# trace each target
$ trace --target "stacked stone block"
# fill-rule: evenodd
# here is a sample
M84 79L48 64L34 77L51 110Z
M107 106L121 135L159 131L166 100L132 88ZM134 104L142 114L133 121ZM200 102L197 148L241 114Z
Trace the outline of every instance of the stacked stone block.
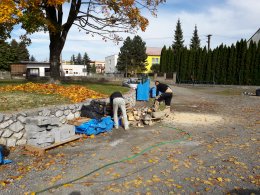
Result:
M65 140L68 139L74 135L75 135L75 127L71 125L63 124L59 121L59 118L53 117L54 118L43 116L37 116L35 117L29 117L26 119L25 132L26 130L27 143L34 146L41 147L45 147Z

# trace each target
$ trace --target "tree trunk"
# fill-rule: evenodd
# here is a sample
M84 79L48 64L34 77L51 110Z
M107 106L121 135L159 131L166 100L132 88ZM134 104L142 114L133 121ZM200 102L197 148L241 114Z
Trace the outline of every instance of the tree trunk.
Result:
M50 82L53 83L60 83L61 75L61 71L60 67L61 63L61 53L65 42L64 39L61 38L60 33L54 33L56 34L50 33L50 43L49 47L50 51Z

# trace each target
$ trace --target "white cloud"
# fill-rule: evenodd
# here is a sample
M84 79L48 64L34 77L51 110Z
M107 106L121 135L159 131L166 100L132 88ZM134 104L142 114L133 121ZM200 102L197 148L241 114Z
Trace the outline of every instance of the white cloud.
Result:
M186 45L188 46L196 23L201 40L201 45L206 46L206 35L212 33L211 46L215 47L222 43L229 45L241 39L249 39L260 26L259 22L260 16L260 0L230 0L220 1L222 3L217 3L218 1L212 1L214 4L207 2L206 6L203 0L173 0L169 1L161 8L159 10L157 19L149 15L150 24L145 32L140 32L136 33L141 36L146 42L148 46L152 46L163 47L164 44L168 46L172 44L174 32L177 20L180 18L182 24L182 28ZM107 56L113 54L118 53L119 49L122 44L116 45L111 41L106 42L102 41L100 37L92 37L82 32L78 32L78 28L74 27L70 30L63 52L63 58L69 60L72 54L82 53L87 52L92 60L102 60ZM43 60L49 57L49 40L48 33L39 32L31 36L34 43L29 48L30 54L34 55L39 60ZM196 8L200 7L200 9L198 10L185 9L185 3L189 3L189 6L194 4ZM180 10L176 5L180 5L184 3ZM133 37L133 35L124 34L123 37L129 36ZM20 32L19 29L15 34L17 37ZM199 3L204 6L198 6Z

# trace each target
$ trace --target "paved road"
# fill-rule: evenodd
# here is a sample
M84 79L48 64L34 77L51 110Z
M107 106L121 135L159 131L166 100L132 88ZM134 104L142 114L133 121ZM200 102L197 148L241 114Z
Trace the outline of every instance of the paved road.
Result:
M173 86L174 94L171 115L161 123L143 128L133 128L128 131L120 129L109 134L100 135L93 139L85 139L49 151L45 157L37 157L24 152L20 147L11 153L10 158L16 160L13 164L0 167L2 184L1 188L1 194L23 194L27 192L37 191L78 178L104 165L135 155L147 148L163 142L165 144L152 148L136 158L106 167L70 184L65 184L58 188L47 190L42 194L151 194L248 194L252 193L259 194L260 177L259 164L260 98L239 95L239 89L231 90L226 88L216 87L212 88L194 87L187 88ZM188 139L182 140L187 134L176 129L187 132L192 136ZM8 183L3 187L3 181Z

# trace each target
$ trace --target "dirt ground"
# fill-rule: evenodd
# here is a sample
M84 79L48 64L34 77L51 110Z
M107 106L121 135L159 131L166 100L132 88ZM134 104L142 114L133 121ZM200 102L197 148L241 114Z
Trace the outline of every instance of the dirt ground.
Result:
M0 167L0 194L29 194L33 192L39 192L43 194L62 194L66 195L93 194L213 194L260 194L260 154L259 150L260 118L260 97L240 95L244 91L254 92L255 87L229 87L173 86L174 95L172 103L172 112L170 116L160 123L142 128L131 128L128 132L122 129L114 130L110 133L99 135L94 138L85 138L48 151L45 156L40 157L27 152L20 148L13 149L9 157L14 163Z

